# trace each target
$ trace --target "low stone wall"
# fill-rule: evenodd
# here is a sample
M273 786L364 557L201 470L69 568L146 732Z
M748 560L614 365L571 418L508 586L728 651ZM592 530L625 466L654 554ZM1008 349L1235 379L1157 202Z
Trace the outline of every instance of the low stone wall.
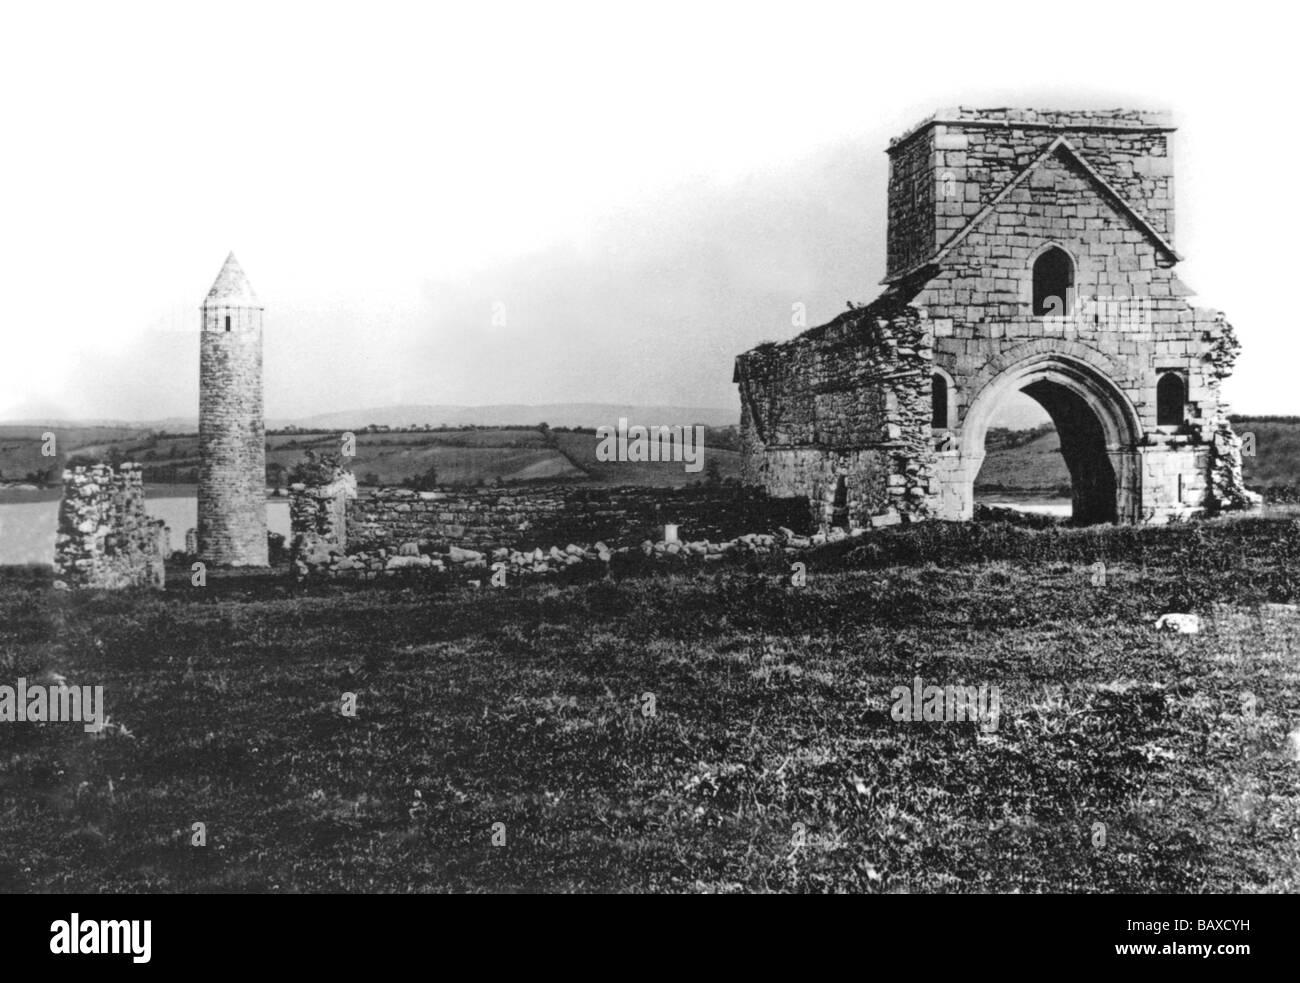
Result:
M587 488L558 485L418 492L400 488L383 488L358 496L350 473L320 487L291 486L292 555L297 574L371 578L406 567L439 570L462 564L486 567L490 559L534 572L575 563L574 556L595 560L661 542L665 526L677 525L677 543L665 543L663 553L721 554L725 545L757 530L785 529L791 537L810 532L810 510L806 499L773 499L759 491L725 486L678 489L630 488Z
M665 524L679 524L681 539L722 541L755 530L783 527L804 531L810 523L806 500L770 498L760 491L733 487L672 489L634 488L597 489L553 485L502 489L420 492L403 489L380 489L357 498L347 506L346 543L357 550L396 549L413 542L422 551L443 550L451 546L487 551L498 548L522 550L600 541L616 545L630 545L657 538Z
M117 588L140 587L162 589L164 585L164 559L169 551L167 528L162 520L152 519L146 514L142 472L139 464L124 464L117 470L107 465L79 467L63 472L64 496L60 505L55 560L55 586L69 588Z

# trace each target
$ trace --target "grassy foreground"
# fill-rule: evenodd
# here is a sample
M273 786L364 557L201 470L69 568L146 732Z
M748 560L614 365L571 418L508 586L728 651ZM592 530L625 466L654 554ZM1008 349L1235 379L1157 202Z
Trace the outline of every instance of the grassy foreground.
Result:
M41 579L0 583L0 685L57 671L74 684L104 684L111 725L97 737L72 724L0 723L0 888L7 891L1014 891L1300 891L1300 765L1287 735L1300 724L1299 614L1260 602L1294 602L1300 592L1300 524L1251 519L1149 529L1043 530L944 524L888 530L806 555L807 586L792 586L788 559L616 571L610 580L547 581L495 590L458 584L296 587L282 580L213 580L206 589L172 586L165 595L56 593ZM1001 720L991 733L970 722L894 722L891 688L924 682L1000 686ZM1157 635L1151 624L1164 611L1198 611L1200 635ZM339 712L343 692L358 694L356 717ZM206 846L192 846L194 822L206 823Z

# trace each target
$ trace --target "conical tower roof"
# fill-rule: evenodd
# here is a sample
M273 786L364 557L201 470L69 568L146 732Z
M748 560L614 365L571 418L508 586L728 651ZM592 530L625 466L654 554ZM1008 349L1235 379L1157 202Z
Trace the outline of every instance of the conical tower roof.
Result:
M262 307L246 276L232 251L227 258L204 302L205 307L215 306L232 307Z

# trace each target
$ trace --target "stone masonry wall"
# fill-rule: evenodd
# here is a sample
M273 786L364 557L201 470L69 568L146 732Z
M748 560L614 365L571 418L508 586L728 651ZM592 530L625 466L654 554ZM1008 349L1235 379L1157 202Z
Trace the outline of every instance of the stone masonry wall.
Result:
M118 471L107 465L78 467L64 472L64 495L59 511L55 561L56 586L76 588L115 588L140 587L162 589L164 585L164 559L169 551L166 525L146 514L142 472L139 464L123 464Z
M935 194L946 196L954 193L955 185L945 179L936 188L932 167L934 136L932 131L922 133L891 155L888 191L888 215L887 238L888 272L892 274L913 268L933 253L936 246L936 229L933 219Z
M400 488L380 488L352 498L337 483L325 489L293 486L290 507L296 553L335 548L340 552L415 549L421 552L441 552L453 547L471 550L561 548L572 542L600 542L637 545L647 539L657 539L665 524L679 524L682 539L723 541L749 532L785 527L795 531L807 531L807 501L774 499L758 491L728 487L673 489L639 488L590 488L556 485L418 492ZM342 541L336 533L339 505L346 509L346 531Z
M199 440L200 458L197 537L200 556L212 564L234 566L265 566L268 561L262 373L262 311L257 308L215 305L204 307L200 347L200 401Z
M1013 180L1057 135L1064 135L1098 173L1127 201L1141 204L1144 216L1167 238L1173 236L1173 165L1168 153L1168 134L1174 130L1168 113L1125 110L1059 112L1027 109L983 110L962 108L943 110L890 143L889 227L887 276L896 277L926 258L925 249L943 243Z
M932 488L929 385L932 351L925 325L915 310L880 302L848 312L829 324L785 343L764 345L739 357L735 367L742 401L743 482L765 488L771 495L806 497L812 504L811 522L824 527L843 521L854 526L878 525L927 516Z
M1164 131L1062 131L1086 159L1086 164L1064 149L1039 159L1058 131L948 127L944 129L951 149L934 153L934 167L955 178L958 197L975 201L938 201L941 240L952 235L985 206L989 188L1006 187L1025 164L1037 160L1037 167L1003 197L987 217L947 250L940 270L910 297L911 303L927 312L934 336L934 364L956 379L957 439L967 412L990 377L987 367L1016 353L1063 352L1090 364L1123 394L1137 415L1141 477L1128 514L1139 521L1158 521L1247 502L1244 490L1216 496L1209 478L1212 434L1230 430L1220 392L1221 379L1230 371L1235 340L1224 315L1192 306L1174 268L1177 257L1158 244L1130 211L1100 188L1089 168L1135 197L1142 216L1160 233L1173 227L1172 174ZM1036 316L1031 309L1034 256L1048 243L1064 249L1073 261L1074 287L1064 317ZM1176 371L1188 386L1182 425L1172 428L1158 426L1156 388L1160 375ZM1231 455L1231 438L1220 439L1218 456Z

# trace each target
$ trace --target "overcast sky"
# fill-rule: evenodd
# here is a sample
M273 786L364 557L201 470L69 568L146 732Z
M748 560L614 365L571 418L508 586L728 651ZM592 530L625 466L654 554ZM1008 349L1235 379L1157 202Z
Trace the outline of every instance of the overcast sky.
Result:
M965 4L787 4L519 5L360 4L9 4L0 18L0 268L5 279L6 352L0 362L0 417L156 418L197 414L198 306L232 248L266 306L266 413L277 418L403 402L467 404L593 401L735 407L732 357L759 342L792 337L791 304L805 303L811 325L876 294L884 266L886 142L938 108L953 105L1172 109L1176 113L1177 246L1187 259L1180 272L1202 304L1226 310L1245 347L1226 394L1239 412L1300 413L1293 305L1283 297L1296 220L1293 32L1276 11L1094 3L1085 6Z

